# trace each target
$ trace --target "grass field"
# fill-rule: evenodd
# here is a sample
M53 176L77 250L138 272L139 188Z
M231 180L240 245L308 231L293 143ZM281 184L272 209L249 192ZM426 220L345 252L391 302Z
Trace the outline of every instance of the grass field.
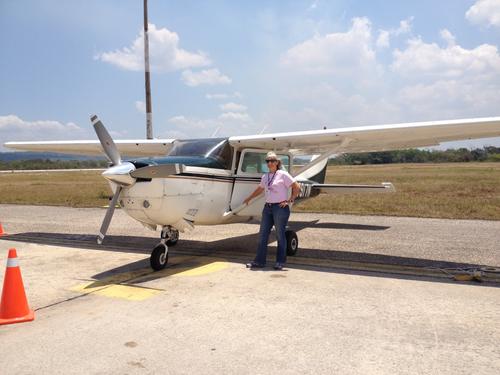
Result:
M377 194L321 195L296 206L295 211L334 212L338 213L425 217L464 219L479 219L500 220L500 163L449 163L445 164L402 164L351 166L337 166L328 168L327 183L370 183L392 182L398 192L386 194Z
M352 183L369 184L387 181L395 185L397 192L390 194L375 194L323 195L295 205L294 211L305 211L360 214L467 219L477 219L500 220L500 163L452 163L448 164L403 164L352 166L333 166L328 169L326 183ZM108 203L109 189L107 184L98 172L56 172L58 173L0 174L0 203L51 205L60 205L76 207L89 207L102 206Z

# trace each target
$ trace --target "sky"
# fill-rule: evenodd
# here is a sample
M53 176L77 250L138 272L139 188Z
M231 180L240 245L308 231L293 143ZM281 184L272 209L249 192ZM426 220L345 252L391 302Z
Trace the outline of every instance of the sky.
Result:
M387 0L221 1L183 1L149 0L149 31L151 64L153 128L155 138L194 138L264 133L435 120L500 116L500 0L449 0L391 1ZM145 138L143 37L143 0L0 0L0 142L18 140L96 139L89 119L91 114L97 114L115 139ZM464 143L452 143L453 147L464 146L500 145L500 138Z

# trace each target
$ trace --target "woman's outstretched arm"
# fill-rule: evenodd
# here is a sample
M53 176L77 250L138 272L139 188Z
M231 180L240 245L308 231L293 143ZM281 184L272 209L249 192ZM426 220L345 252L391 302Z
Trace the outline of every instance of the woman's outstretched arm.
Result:
M252 193L251 195L246 198L243 202L243 204L244 202L247 206L251 200L261 194L264 190L264 188L260 186L258 186Z

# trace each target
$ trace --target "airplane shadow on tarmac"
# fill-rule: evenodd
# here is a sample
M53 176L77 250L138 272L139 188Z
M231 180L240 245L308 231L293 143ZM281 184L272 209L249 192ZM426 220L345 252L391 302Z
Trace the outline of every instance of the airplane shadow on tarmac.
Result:
M1 239L39 244L119 252L143 253L148 255L146 259L129 263L92 276L99 283L116 282L116 278L121 274L128 274L127 280L119 281L134 284L165 277L194 268L210 264L217 258L235 262L245 263L253 259L259 234L253 233L209 242L195 240L181 239L177 245L169 247L170 260L166 269L158 272L149 269L149 255L159 240L151 237L125 236L108 235L101 246L96 244L96 235L35 232L28 232L5 236ZM440 282L453 282L453 272L474 269L483 269L488 266L475 264L377 254L363 252L315 249L299 247L298 256L288 257L287 268L305 269L323 272L332 272L359 275ZM320 223L316 220L309 222L290 222L290 227L297 232L305 228L345 229L379 231L390 227L370 225L335 223ZM268 258L271 262L274 258L276 247L270 245ZM478 285L499 287L497 280L493 283L475 283ZM275 241L274 230L270 237L270 242ZM258 271L272 271L271 267Z

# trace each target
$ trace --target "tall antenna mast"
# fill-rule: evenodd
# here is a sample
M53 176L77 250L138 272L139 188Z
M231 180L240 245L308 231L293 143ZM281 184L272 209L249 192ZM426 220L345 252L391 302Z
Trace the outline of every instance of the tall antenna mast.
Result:
M144 49L145 71L145 82L146 104L146 139L153 139L152 118L151 90L150 79L149 49L148 30L148 21L147 0L144 0Z

